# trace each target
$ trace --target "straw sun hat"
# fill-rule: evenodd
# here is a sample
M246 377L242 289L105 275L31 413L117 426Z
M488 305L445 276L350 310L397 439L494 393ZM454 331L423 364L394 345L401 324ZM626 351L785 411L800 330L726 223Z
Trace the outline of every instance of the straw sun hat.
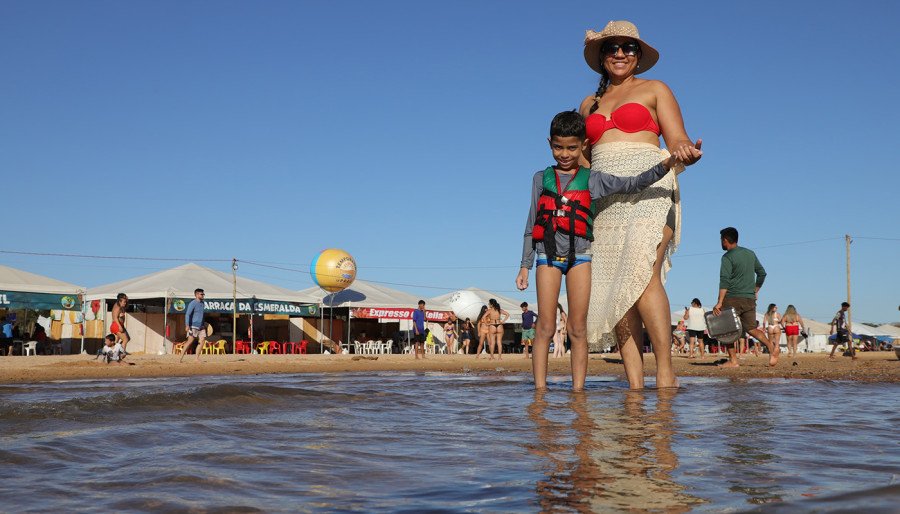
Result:
M641 49L641 56L637 66L636 74L643 73L652 67L659 59L659 52L640 38L637 27L629 21L610 21L600 33L592 30L586 30L584 56L587 63L593 70L602 73L601 47L605 40L616 37L628 37L639 42Z

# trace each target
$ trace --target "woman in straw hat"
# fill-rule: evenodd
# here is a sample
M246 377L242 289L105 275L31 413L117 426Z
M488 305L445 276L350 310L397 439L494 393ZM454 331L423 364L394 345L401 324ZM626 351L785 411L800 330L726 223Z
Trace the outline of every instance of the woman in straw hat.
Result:
M663 284L665 273L671 268L670 257L680 240L680 207L676 174L672 171L642 193L610 196L600 201L594 227L592 286L588 319L589 339L595 342L615 335L631 388L643 388L642 326L648 330L656 359L658 387L677 387L671 360L671 317L670 306ZM584 117L591 148L589 157L592 168L622 176L636 175L668 157L670 153L660 148L659 135L663 137L668 149L689 165L696 161L689 150L691 146L700 148L701 140L694 144L686 133L678 104L669 88L663 82L636 78L657 63L660 53L640 38L637 28L628 21L610 21L600 33L588 29L585 39L584 56L589 66L601 75L599 89L581 102L580 111Z

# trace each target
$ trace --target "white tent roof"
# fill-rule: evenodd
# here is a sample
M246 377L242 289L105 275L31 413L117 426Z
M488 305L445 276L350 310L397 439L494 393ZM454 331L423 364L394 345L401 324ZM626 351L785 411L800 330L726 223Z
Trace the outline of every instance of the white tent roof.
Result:
M900 337L900 327L888 324L884 324L877 327L877 330L885 334L885 335L889 335L893 337Z
M203 289L208 299L225 299L233 297L233 287L232 274L213 270L193 263L189 263L181 266L105 285L89 288L86 297L90 299L115 299L118 293L126 293L130 299L141 299L175 297L188 298L193 297L195 288ZM254 297L265 300L307 303L318 303L316 299L302 293L266 283L244 278L237 275L237 297L245 299Z
M0 289L9 291L39 293L58 294L72 294L85 288L79 286L44 276L1 265L0 266Z
M489 299L493 298L496 299L502 309L507 311L510 316L507 323L522 323L521 300L515 300L493 292L473 287L465 288L466 291L472 291L487 305ZM444 303L446 304L455 292L452 292L432 298L431 301ZM529 302L529 308L537 312L536 303Z
M300 291L301 294L314 298L325 307L349 307L416 308L419 300L424 298L415 296L409 293L393 289L383 285L356 279L349 288L336 293L328 294L317 286ZM426 309L440 311L452 311L445 301L438 301L434 299L426 299Z

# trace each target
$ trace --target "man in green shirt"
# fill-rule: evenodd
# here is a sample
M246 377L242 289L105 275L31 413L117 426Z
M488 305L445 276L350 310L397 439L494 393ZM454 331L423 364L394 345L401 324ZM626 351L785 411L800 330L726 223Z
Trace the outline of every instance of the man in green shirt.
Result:
M722 249L726 251L721 260L719 294L717 303L713 309L714 314L718 315L723 308L733 307L741 321L744 331L765 344L769 351L769 366L776 366L780 353L779 345L770 341L764 331L757 326L756 317L756 301L758 293L766 277L766 272L753 251L738 246L738 230L732 227L728 227L720 231ZM728 348L729 361L721 367L739 367L735 346L730 344Z

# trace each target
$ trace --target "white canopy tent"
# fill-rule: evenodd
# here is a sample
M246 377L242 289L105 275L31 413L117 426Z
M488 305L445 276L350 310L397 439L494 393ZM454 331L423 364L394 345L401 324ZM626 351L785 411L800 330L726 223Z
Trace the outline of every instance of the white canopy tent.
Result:
M409 330L412 322L404 317L391 317L391 315L406 315L396 309L416 309L420 299L426 299L426 311L438 311L453 312L447 303L416 296L409 293L391 288L384 285L357 279L347 289L334 293L327 293L319 287L312 287L299 292L315 298L323 306L323 317L325 308L347 308L349 313L354 309L385 309L384 316L377 318L379 323L399 323L399 330ZM438 341L444 341L443 324L431 322L429 327ZM351 327L348 321L345 334L349 344ZM324 333L319 337L327 337Z
M884 324L877 327L877 330L883 333L896 339L900 337L900 327L888 324Z
M473 292L487 305L489 299L494 298L500 305L501 309L506 310L510 316L507 323L517 324L521 324L522 320L522 313L520 305L523 300L517 300L483 289L473 287L469 287L464 290ZM449 299L454 293L452 292L432 298L431 301L438 302L447 303ZM529 301L529 308L536 312L537 308L536 302Z
M0 264L0 290L17 291L23 292L57 294L73 294L84 291L84 288L76 285L52 278L32 273L6 266Z
M172 350L165 347L168 340L165 329L168 322L169 301L176 298L189 299L194 298L194 290L199 288L204 290L207 300L221 300L230 302L236 291L238 301L262 301L308 304L318 304L317 299L299 292L239 276L235 279L231 273L218 271L192 263L188 263L177 267L87 289L86 300L113 300L120 293L125 293L130 300L163 299L166 306L161 313L129 313L126 324L133 342L141 341L137 345L128 349L142 347L143 352L156 353ZM106 320L107 329L110 320Z

